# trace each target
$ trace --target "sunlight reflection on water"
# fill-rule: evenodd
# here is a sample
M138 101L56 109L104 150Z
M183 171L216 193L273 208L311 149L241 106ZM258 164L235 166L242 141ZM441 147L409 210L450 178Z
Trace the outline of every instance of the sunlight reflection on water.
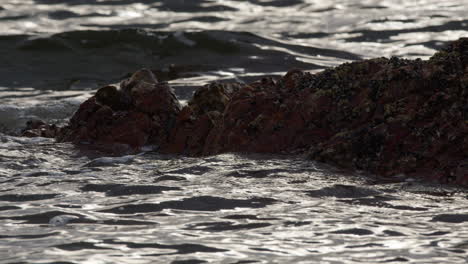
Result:
M362 263L465 263L468 246L468 206L466 189L417 182L381 183L371 175L347 172L307 160L300 156L226 154L200 158L156 154L148 147L144 154L121 157L105 157L96 151L40 138L32 139L15 137L0 133L0 256L9 263L50 263L62 261L69 263ZM39 0L29 1L5 0L0 3L1 53L5 67L0 68L0 132L18 131L27 119L34 117L63 123L85 98L89 97L99 85L118 82L135 69L150 66L174 86L178 97L185 103L195 87L215 80L248 82L266 75L279 76L292 67L315 71L348 61L379 56L428 57L447 42L465 35L468 22L465 0L436 1L432 0L405 1L387 0L352 1L286 0L268 1L248 0L185 1L175 0L151 1ZM69 215L66 225L50 226L48 221ZM140 31L122 30L129 27L145 29Z

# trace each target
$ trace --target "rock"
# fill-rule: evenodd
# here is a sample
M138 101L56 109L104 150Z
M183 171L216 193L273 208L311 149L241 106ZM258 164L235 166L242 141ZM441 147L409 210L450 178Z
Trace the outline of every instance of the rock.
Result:
M26 126L26 128L22 130L21 135L21 136L28 137L38 137L55 138L60 132L61 128L54 124L46 124L44 121L35 119L36 120L31 120L27 121Z
M305 153L312 159L344 167L362 170L388 177L400 175L468 186L468 38L462 38L436 54L427 61L379 58L344 64L315 74L292 70L278 80L266 78L247 85L214 83L199 88L186 106L181 109L177 100L167 83L159 82L151 71L142 69L118 86L106 86L97 91L96 95L84 102L71 119L68 127L59 130L57 140L107 145L118 144L137 149L146 144L157 144L161 152L191 155L209 155L228 152Z
M128 110L131 106L131 102L130 97L126 94L120 91L120 89L113 85L109 85L101 88L96 92L95 96L95 100L98 104L105 105L109 107L115 111L124 110Z
M278 81L267 79L245 86L234 94L223 115L208 136L203 154L213 154L225 152L290 152L307 150L311 159L386 176L403 175L410 177L420 177L441 182L468 185L468 172L466 164L468 152L467 144L468 120L468 39L460 39L441 52L435 54L429 61L380 58L345 64L314 75L296 70L291 71Z
M100 88L95 95L84 102L70 120L69 124L57 138L60 142L69 141L79 144L92 144L106 146L105 148L113 150L117 149L136 150L147 144L163 144L168 141L169 133L180 110L179 103L167 84L158 82L155 76L148 69L142 69L133 74L128 80L123 81L119 87L110 85Z
M182 153L190 155L198 155L202 154L209 133L222 117L226 107L233 95L243 86L238 83L212 83L199 88L195 92L192 99L188 103L182 110L177 118L176 124L172 130L169 142L161 150L168 153Z

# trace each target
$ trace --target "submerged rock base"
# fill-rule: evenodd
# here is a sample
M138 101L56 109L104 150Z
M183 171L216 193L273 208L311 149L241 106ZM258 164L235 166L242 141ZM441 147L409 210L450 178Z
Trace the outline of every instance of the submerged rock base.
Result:
M60 129L52 134L60 141L69 141L79 144L87 143L107 146L111 149L137 149L147 144L157 144L161 152L191 155L208 155L227 152L308 153L311 159L386 176L402 175L420 177L441 182L468 185L468 39L464 38L450 44L446 49L437 53L427 61L380 58L349 63L315 74L294 70L277 80L266 78L247 85L236 83L213 83L199 88L187 105L182 108L167 84L159 82L151 71L142 69L118 86L107 86L99 89L95 95L83 103L71 119L69 126Z

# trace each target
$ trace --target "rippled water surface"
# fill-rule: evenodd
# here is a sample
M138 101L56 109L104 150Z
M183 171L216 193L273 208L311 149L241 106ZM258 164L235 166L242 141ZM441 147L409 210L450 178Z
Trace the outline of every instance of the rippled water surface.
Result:
M118 81L139 68L147 67L157 72L159 78L170 83L181 100L188 100L196 87L214 80L248 82L263 76L279 76L291 68L316 71L345 62L379 56L396 56L425 59L449 41L468 35L468 2L461 0L434 1L430 0L321 1L315 0L191 0L2 0L0 4L0 211L0 263L466 263L468 252L468 192L464 189L409 180L398 182L318 164L300 156L226 154L202 158L162 155L148 149L136 155L113 157L92 150L41 138L29 139L16 136L27 120L38 118L58 124L66 122L78 105L101 85Z

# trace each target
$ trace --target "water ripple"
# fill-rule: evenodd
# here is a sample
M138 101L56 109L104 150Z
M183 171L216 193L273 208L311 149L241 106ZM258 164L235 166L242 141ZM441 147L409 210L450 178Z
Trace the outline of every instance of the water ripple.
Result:
M292 68L315 71L349 61L372 57L391 56L427 58L446 43L465 35L468 23L465 0L373 1L343 0L326 1L312 0L199 0L193 1L171 0L33 0L27 1L5 0L0 3L0 55L3 65L0 70L0 254L6 263L352 263L465 263L468 252L468 195L466 189L416 182L389 182L373 176L345 171L306 160L301 156L226 154L200 158L158 154L151 151L137 155L118 157L105 156L97 150L56 143L51 139L15 137L28 119L35 118L61 124L101 85L118 82L140 67L152 68L161 80L170 82L181 100L190 98L195 87L215 80L249 82L264 76L277 76Z

